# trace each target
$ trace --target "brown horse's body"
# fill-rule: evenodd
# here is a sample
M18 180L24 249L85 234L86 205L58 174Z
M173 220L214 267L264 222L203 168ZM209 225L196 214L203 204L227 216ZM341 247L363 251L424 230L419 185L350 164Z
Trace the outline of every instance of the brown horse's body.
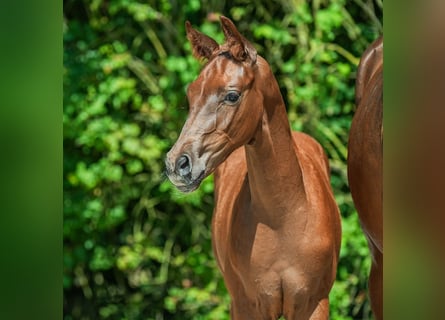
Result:
M204 177L215 171L215 206L212 227L214 253L232 299L231 319L277 319L282 315L287 319L328 319L329 309L328 295L335 279L341 236L339 213L329 182L327 159L320 145L304 133L291 133L282 97L277 83L266 61L258 55L252 45L240 35L231 21L222 16L221 21L227 42L220 46L212 39L187 26L187 35L197 56L209 59L201 74L188 88L190 115L177 142L167 156L166 162L168 177L181 190L187 192L195 190Z
M356 85L356 99L357 109L351 125L348 148L348 176L351 192L359 217L364 232L367 237L373 258L369 282L369 286L372 309L377 319L383 319L383 211L383 125L382 121L383 115L383 38L381 37L372 44L363 55L358 70Z
M334 199L327 195L325 190L329 190L327 164L322 149L313 139L303 133L294 133L294 147L288 151L296 153L303 176L305 187L304 191L297 183L290 181L286 184L288 177L278 177L274 170L267 172L264 167L278 164L272 162L282 159L270 159L271 150L258 150L254 147L239 148L215 171L215 207L212 228L214 252L232 298L232 311L233 319L276 319L282 314L288 319L328 319L328 294L334 281L340 240L340 227ZM259 152L258 161L247 162L245 157ZM267 195L258 200L252 197L257 192ZM320 197L327 197L330 201L320 201ZM272 163L265 163L269 159Z

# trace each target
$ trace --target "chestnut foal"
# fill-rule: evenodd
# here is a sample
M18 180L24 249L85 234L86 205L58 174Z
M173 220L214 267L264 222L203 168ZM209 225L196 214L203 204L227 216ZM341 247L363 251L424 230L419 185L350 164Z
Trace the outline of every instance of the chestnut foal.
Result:
M221 17L221 24L226 40L223 45L219 45L211 38L195 30L186 22L187 37L191 43L195 57L209 59L198 77L188 88L187 95L190 107L190 113L178 140L166 157L167 176L180 191L189 192L195 190L206 176L215 171L215 205L212 226L213 250L231 298L231 319L276 319L283 315L286 319L328 319L329 309L328 295L335 279L340 246L341 228L338 209L330 186L328 162L322 147L310 137L302 133L291 132L280 90L268 64L239 32L229 18Z
M383 319L383 125L382 121L383 115L383 38L381 37L372 43L362 56L358 69L356 83L356 101L357 109L351 124L348 147L348 178L352 196L359 216L360 222L366 236L373 257L369 281L369 288L372 310L377 320Z

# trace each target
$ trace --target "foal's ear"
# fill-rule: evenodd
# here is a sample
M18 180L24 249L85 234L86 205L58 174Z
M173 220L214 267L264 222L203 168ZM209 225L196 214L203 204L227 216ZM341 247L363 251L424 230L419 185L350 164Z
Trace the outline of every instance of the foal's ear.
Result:
M192 28L190 21L186 21L185 25L186 29L186 33L187 37L191 44L194 56L200 59L204 58L208 59L219 46L217 42L211 38L196 30Z
M226 43L228 44L231 55L236 59L240 61L249 61L252 65L256 62L257 56L257 52L253 45L246 39L241 35L232 21L228 18L222 15L220 18L222 29L226 39Z

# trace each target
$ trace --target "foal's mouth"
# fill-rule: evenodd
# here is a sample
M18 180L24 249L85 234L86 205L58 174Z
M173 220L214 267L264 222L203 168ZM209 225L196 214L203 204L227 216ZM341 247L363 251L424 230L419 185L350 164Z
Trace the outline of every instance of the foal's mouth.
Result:
M199 188L200 185L203 180L206 176L204 169L199 175L198 177L197 177L193 180L189 180L185 183L187 184L180 184L182 185L177 184L175 185L179 191L183 192L184 193L189 193L194 191Z

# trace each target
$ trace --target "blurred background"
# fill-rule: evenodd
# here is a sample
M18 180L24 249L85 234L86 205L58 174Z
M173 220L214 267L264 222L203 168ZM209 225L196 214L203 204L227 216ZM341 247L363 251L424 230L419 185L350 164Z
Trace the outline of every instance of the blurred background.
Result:
M368 45L382 33L382 0L247 1L199 0L184 1L150 0L64 0L64 109L63 113L64 139L64 274L64 319L229 319L229 299L211 250L210 225L213 207L213 177L207 178L195 193L184 195L175 190L163 174L165 154L175 141L187 116L186 87L198 74L202 64L194 59L185 36L184 22L189 19L194 27L222 43L223 37L219 24L219 14L232 19L240 31L269 63L278 81L288 109L289 120L293 129L309 133L321 143L329 156L332 174L331 181L342 216L343 235L337 279L330 296L332 319L372 319L366 291L370 260L367 244L359 225L347 184L346 167L348 131L354 111L354 84L359 58Z

